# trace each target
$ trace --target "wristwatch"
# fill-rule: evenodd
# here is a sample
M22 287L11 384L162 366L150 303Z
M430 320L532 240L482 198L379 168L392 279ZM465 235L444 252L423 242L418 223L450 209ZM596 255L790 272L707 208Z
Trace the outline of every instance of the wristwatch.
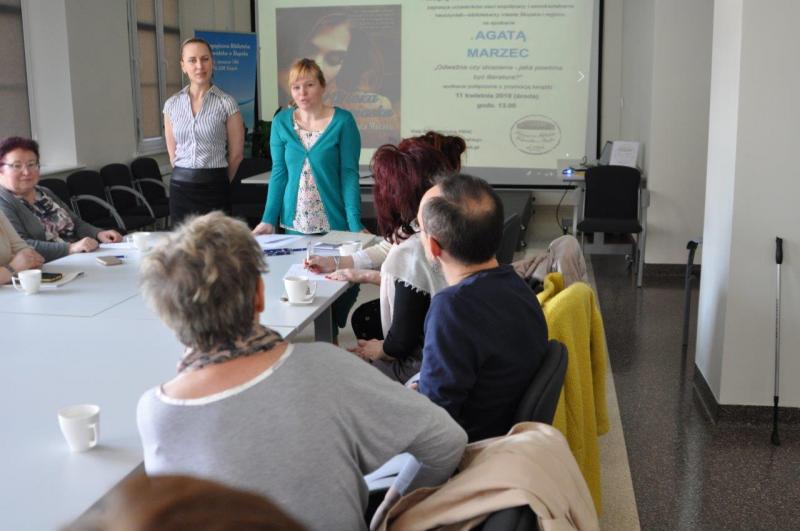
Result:
M17 272L10 264L8 265L1 266L3 267L9 271L9 272L12 276L16 274Z

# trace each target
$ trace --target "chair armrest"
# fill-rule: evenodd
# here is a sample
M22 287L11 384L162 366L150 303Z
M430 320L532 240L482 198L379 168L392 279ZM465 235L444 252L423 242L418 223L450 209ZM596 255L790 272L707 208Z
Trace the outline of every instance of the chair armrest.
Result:
M118 185L107 187L110 192L116 191L120 191L132 194L141 201L148 210L151 216L151 217L155 218L154 212L145 197L142 193L130 187L126 186Z
M156 179L150 178L140 178L133 181L138 184L139 183L144 182L157 185L164 189L165 192L169 192L167 187L163 182Z
M81 201L88 201L93 202L108 210L111 215L120 228L124 231L128 231L122 219L114 207L107 202L93 195L80 194L71 196L71 201L76 212L80 217L80 212L78 202Z

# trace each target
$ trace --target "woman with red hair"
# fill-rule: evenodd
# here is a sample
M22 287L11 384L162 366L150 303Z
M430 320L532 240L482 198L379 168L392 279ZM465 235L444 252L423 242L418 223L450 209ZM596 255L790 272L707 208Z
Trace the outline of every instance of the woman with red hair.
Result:
M458 173L460 169L460 158L467 146L462 138L430 132L425 135L403 140L398 146L384 145L374 153L371 165L375 182L374 193L379 232L391 246L380 270L380 299L367 303L355 311L351 323L359 341L353 352L372 363L391 378L403 382L418 371L423 341L424 320L432 295L446 286L443 276L433 269L426 257L419 239L416 217L420 201L425 192L433 186L436 177ZM335 278L340 274L336 271L331 277Z

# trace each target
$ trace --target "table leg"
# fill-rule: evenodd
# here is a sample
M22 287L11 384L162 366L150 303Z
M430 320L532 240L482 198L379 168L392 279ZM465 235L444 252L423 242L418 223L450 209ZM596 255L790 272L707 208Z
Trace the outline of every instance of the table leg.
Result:
M315 340L318 341L332 343L333 341L333 327L331 306L329 306L315 319L314 326Z

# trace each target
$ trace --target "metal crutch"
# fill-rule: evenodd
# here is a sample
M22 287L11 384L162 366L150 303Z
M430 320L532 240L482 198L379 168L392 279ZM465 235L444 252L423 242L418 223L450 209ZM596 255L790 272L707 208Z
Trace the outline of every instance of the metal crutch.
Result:
M780 321L781 299L781 266L783 259L782 245L783 241L781 237L776 237L776 248L777 280L776 307L776 319L774 377L774 390L773 429L771 439L773 445L780 446L780 441L778 431L778 415L779 393L780 344Z

